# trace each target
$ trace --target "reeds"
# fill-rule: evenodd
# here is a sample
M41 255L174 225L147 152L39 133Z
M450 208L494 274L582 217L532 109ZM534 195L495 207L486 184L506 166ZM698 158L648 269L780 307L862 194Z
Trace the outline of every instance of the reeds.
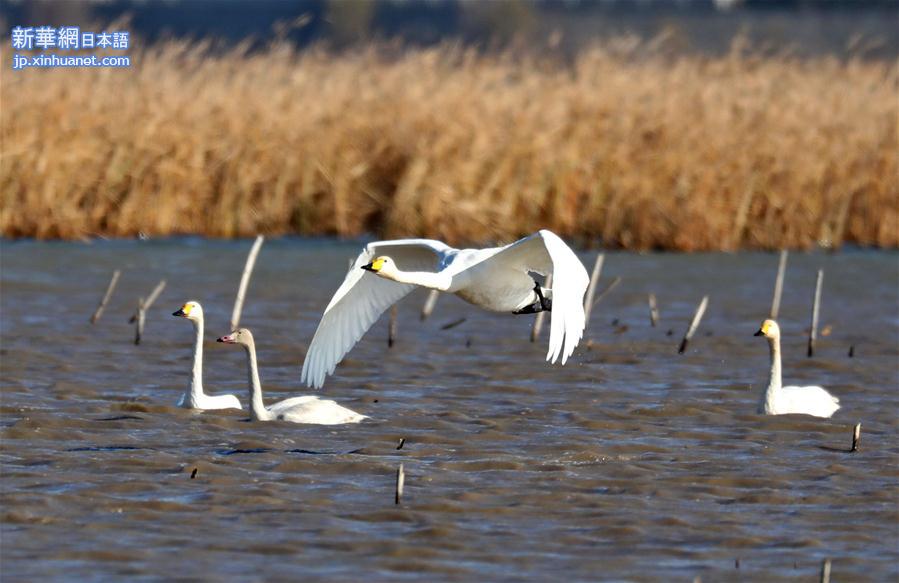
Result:
M7 72L0 88L0 233L8 237L67 238L197 233L220 238L264 234L430 236L454 243L511 240L544 226L574 240L601 240L605 246L633 249L805 248L844 242L892 247L899 245L896 67L886 62L753 55L737 48L724 57L671 56L626 37L587 49L570 59L482 53L454 46L401 50L389 45L339 53L274 45L265 51L213 51L208 44L170 41L133 53L131 69L56 69Z

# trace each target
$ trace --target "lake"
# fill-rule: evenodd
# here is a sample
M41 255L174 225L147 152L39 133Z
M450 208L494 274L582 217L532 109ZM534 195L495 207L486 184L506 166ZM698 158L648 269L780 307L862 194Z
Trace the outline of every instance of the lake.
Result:
M386 314L351 352L319 393L373 418L361 424L335 427L247 422L246 412L193 412L173 406L189 383L193 335L191 324L170 315L189 299L199 300L206 312L205 387L209 394L234 393L247 403L244 351L213 341L226 332L249 241L183 239L81 243L2 241L0 276L2 513L0 570L5 580L193 579L374 581L663 580L816 580L824 558L832 558L834 581L885 581L899 578L899 439L899 253L867 250L790 254L779 321L783 332L785 384L820 384L840 398L843 406L831 420L797 416L766 417L754 413L768 375L768 346L753 334L769 311L777 254L607 254L599 290L619 276L621 281L595 308L584 339L565 367L544 363L549 328L535 345L528 338L533 317L485 313L453 297L441 297L430 320L418 319L426 294L420 290L399 303L398 343L388 350ZM299 385L303 356L323 310L362 243L288 238L264 243L240 323L254 331L266 401L316 392ZM824 268L821 333L815 358L805 355L815 274ZM130 314L161 278L168 286L148 312L142 344L134 345ZM685 355L676 354L680 338L703 294L710 296L707 312ZM114 269L122 269L121 280L100 322L88 323ZM400 505L393 504L398 465L405 469L405 493ZM647 294L657 295L661 320L650 326ZM862 422L860 451L848 453L853 425ZM580 254L589 270L596 253Z

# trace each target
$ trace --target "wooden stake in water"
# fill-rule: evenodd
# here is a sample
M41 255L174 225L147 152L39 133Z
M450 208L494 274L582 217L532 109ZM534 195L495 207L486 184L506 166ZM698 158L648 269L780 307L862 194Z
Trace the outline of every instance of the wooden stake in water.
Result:
M137 309L128 322L136 323L135 340L135 345L140 344L145 323L145 319L146 313L160 295L166 286L166 280L161 280L154 288L149 296L145 301L143 297L139 298Z
M451 329L458 326L467 321L467 318L462 317L442 325L439 329L443 331Z
M697 308L689 327L681 342L678 352L679 354L683 354L685 352L689 342L698 327L708 304L708 296L704 296Z
M781 250L780 255L771 309L770 311L769 318L775 321L778 317L781 300L784 277L788 254L787 250Z
M264 236L258 235L248 255L242 275L231 318L231 330L237 330L248 285L259 251L264 240Z
M651 323L652 327L656 327L659 319L659 314L657 306L656 298L654 294L650 293L648 297L648 302L649 306Z
M159 296L165 288L167 283L166 280L161 280L152 291L145 304L145 310L149 309L155 302Z
M404 467L401 463L396 473L395 498L395 504L399 505L403 494L404 484Z
M393 305L390 310L388 330L388 347L392 348L396 341L397 335L397 324L398 310L396 305Z
M147 299L143 304L143 311L145 312L150 309L150 308L165 288L166 286L166 280L161 280L151 292ZM129 320L129 323L134 323L138 318L138 312L141 309L139 305L137 312L136 311Z
M590 321L590 317L593 305L594 296L597 284L600 277L604 261L604 253L599 253L596 258L589 283L584 300L584 309L586 326L588 326Z
M422 308L420 316L420 320L423 321L427 319L430 316L434 309L439 296L439 291L435 290L431 290L428 295L426 300Z
M593 303L594 306L598 305L599 303L619 285L622 279L621 277L615 277L605 289L598 296Z
M145 321L145 310L144 297L139 297L137 310L131 321L136 321L136 326L134 344L139 345L142 337Z
M821 570L820 579L820 583L830 583L831 567L831 559L828 558L823 561Z
M814 354L816 344L820 305L823 276L823 270L818 269L817 275L813 306L811 324L809 335L807 356L811 358Z
M852 443L851 447L850 452L854 452L858 451L858 448L860 439L861 423L859 422L854 426L853 433Z
M120 270L114 270L112 276L105 293L96 310L90 319L92 324L99 320L116 286L121 273Z
M546 312L542 311L537 313L533 323L530 337L530 341L533 343L539 338L543 325ZM552 282L552 274L548 274L546 277L544 288L551 288Z

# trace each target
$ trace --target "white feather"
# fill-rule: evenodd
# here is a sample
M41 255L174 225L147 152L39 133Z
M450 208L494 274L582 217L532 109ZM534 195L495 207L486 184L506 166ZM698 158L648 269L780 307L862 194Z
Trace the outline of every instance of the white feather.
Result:
M492 311L511 312L521 309L536 301L535 283L528 273L553 274L551 326L547 360L555 363L560 357L563 365L570 357L582 336L585 324L583 299L589 280L586 270L575 254L558 236L546 229L504 247L474 250L456 250L438 241L419 239L374 242L364 248L326 308L306 355L301 379L310 386L321 387L325 379L385 310L419 285L454 294L471 303ZM367 273L360 268L379 256L391 257L396 272Z

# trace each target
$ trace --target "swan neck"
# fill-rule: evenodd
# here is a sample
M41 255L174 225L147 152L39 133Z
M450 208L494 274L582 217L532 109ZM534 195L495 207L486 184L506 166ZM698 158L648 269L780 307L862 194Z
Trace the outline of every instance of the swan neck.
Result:
M192 400L196 403L199 397L203 395L202 372L203 366L204 322L202 318L193 322L196 332L193 358L191 384L190 385L190 395Z
M251 343L245 346L247 355L248 377L251 417L254 421L271 419L271 413L264 407L261 384L258 372L257 358L254 344Z
M389 278L397 282L402 283L410 284L446 292L452 286L452 277L442 272L432 273L434 272L408 272L399 270L395 270Z
M766 394L771 395L782 388L781 357L780 342L779 338L770 338L769 342L771 362L771 366L768 386Z

